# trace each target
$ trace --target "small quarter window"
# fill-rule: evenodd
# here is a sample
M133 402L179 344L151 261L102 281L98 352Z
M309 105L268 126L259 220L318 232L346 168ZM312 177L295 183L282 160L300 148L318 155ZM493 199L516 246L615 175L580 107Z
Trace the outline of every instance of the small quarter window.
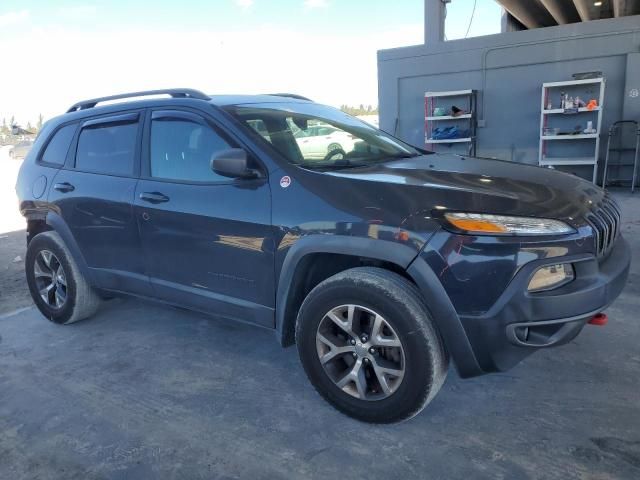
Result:
M48 144L41 158L41 161L49 164L62 165L65 163L66 157L77 127L76 123L71 125L68 125L58 130Z
M138 122L111 123L91 125L83 128L79 137L76 158L76 169L105 174L124 175L132 175L135 157L135 148L138 129Z

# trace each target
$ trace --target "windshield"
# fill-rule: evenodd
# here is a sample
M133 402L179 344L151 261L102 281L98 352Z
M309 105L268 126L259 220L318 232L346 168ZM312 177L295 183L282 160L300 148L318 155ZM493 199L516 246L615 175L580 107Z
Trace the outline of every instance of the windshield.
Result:
M379 162L416 156L424 153L360 120L331 107L310 103L268 103L270 104L238 105L227 107L228 111L265 141L269 143L291 163L307 168L345 168L368 165Z

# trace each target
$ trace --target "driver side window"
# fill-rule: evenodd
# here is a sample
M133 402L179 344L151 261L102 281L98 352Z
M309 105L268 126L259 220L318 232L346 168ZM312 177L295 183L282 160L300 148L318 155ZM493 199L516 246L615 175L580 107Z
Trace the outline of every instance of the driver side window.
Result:
M206 124L192 121L184 118L163 118L153 119L151 125L150 164L151 176L157 178L185 181L206 182L228 181L229 179L219 175L212 170L210 166L211 158L214 153L232 147L215 130Z

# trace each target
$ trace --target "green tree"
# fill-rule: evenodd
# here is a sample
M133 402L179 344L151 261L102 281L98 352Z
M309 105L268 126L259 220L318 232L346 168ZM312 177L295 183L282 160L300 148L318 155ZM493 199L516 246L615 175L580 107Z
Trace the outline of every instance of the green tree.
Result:
M340 107L341 111L354 116L361 115L374 115L378 114L378 108L371 105L365 106L361 104L359 107L355 107L347 105L343 105Z
M36 125L37 131L40 131L43 125L43 118L42 114L39 114L37 123Z

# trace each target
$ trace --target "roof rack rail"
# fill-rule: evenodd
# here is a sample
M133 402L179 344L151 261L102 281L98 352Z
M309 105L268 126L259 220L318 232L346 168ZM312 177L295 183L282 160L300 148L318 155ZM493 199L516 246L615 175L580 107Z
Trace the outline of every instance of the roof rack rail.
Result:
M210 100L210 97L202 92L194 89L178 88L176 89L168 89L152 90L127 93L91 99L78 102L71 106L67 111L67 113L92 108L98 104L103 102L128 98L165 94L169 95L174 98L190 98L204 100Z
M266 95L272 96L276 96L292 98L301 100L312 101L310 98L301 95L289 93L270 93Z

